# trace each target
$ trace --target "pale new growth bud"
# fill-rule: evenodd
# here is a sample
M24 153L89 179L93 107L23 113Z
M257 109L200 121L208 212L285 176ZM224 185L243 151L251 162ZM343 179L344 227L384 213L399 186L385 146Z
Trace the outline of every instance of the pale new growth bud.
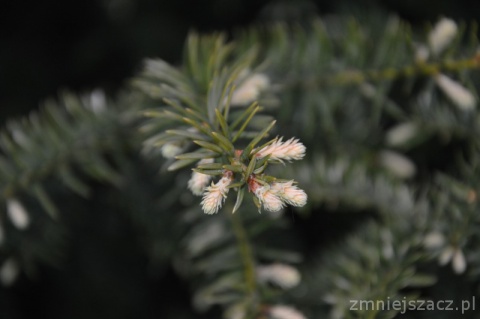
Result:
M206 174L202 174L197 172L192 172L192 176L188 182L188 187L192 192L194 195L199 196L203 193L206 187L210 181L211 180L211 176Z
M423 245L427 248L433 249L442 247L445 243L445 239L444 235L438 232L434 231L426 235L423 241Z
M28 214L22 204L15 199L9 199L7 202L7 213L12 223L17 229L21 229L21 230L25 229L29 226L30 222L30 219Z
M442 252L440 256L439 257L439 264L443 266L444 265L445 265L451 260L455 250L452 246L447 246Z
M29 143L28 139L25 133L21 129L15 128L11 130L11 132L13 140L18 144L22 146L27 146Z
M261 266L257 267L257 276L260 282L268 282L273 283L279 286L284 289L291 288L299 284L300 280L300 275L299 271L295 268L284 264L277 263L272 265Z
M19 271L18 265L14 259L10 258L4 262L0 269L0 279L1 283L5 286L10 286L16 279L18 275Z
M90 105L92 110L96 113L100 113L104 111L105 111L107 103L106 102L106 97L104 91L100 89L97 89L90 93Z
M306 148L298 139L292 138L282 143L282 138L277 138L274 142L264 147L257 152L256 155L258 158L262 158L266 156L270 155L270 159L278 160L282 161L283 160L291 161L289 160L300 160L305 156Z
M456 106L463 110L472 110L476 104L476 100L473 94L466 88L459 83L442 74L438 74L435 78L436 83L450 99Z
M418 129L416 124L412 122L406 122L398 125L390 129L386 134L386 143L391 146L400 146L404 144L412 139L417 135Z
M430 54L428 48L424 45L419 45L416 47L415 54L415 61L418 63L422 63L427 61L429 57Z
M249 104L254 101L257 100L261 92L266 89L269 85L269 79L266 75L258 73L260 74L255 74L249 77L242 82L240 86L236 89L232 95L231 101L231 105L236 106Z
M188 187L192 192L194 195L198 196L202 195L203 192L207 186L211 179L211 176L209 175L196 172L192 172L191 178L188 182ZM213 163L213 159L204 159L198 162L199 166L201 164Z
M165 158L173 158L182 152L182 148L179 146L173 143L165 143L167 144L163 145L161 149L162 155Z
M462 251L458 248L457 248L454 253L452 259L452 267L455 273L457 274L461 274L465 272L467 266L465 257Z
M271 190L269 186L259 186L254 192L260 202L267 211L275 212L280 210L285 206L284 203L281 198L277 195L275 191Z
M461 249L448 245L442 252L439 257L439 264L443 266L444 265L445 265L451 261L452 263L452 267L455 273L457 274L461 274L466 271L466 266L467 266L465 257Z
M293 184L293 180L291 181L281 183L279 182L272 183L271 188L272 192L276 193L281 199L290 205L298 207L302 207L306 204L307 200L307 196L305 192L301 189L294 185Z
M409 178L413 176L416 172L416 168L414 164L411 160L404 156L398 153L391 151L382 151L379 158L381 164L393 174L400 178Z
M201 203L203 211L207 214L214 214L218 212L222 205L227 195L229 190L228 186L229 186L233 178L233 172L227 171L219 181L215 184L212 182L211 186L207 187L203 195L203 199Z
M434 54L439 54L450 44L457 34L458 28L456 24L453 20L447 18L443 18L439 21L438 21L434 28L430 33L428 39L429 45L431 49Z
M277 305L271 307L268 312L271 317L277 319L306 319L306 317L301 313L297 310L295 308L283 305Z

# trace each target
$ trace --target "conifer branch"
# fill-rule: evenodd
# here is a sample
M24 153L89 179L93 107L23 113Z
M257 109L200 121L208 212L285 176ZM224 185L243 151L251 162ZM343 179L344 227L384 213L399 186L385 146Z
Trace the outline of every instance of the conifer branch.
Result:
M347 71L343 71L322 77L319 81L312 81L304 82L307 88L312 88L323 83L327 85L347 85L377 82L391 81L403 78L415 78L423 76L434 76L446 72L460 73L464 71L471 71L480 68L480 53L470 58L454 60L446 60L438 62L426 62L416 63L398 68L389 68L381 70L369 70L361 71L355 70Z
M71 190L85 196L88 192L84 185L72 171L75 164L85 173L92 177L119 185L121 178L102 157L109 152L120 154L132 147L134 136L130 142L122 141L124 126L120 119L123 115L116 110L107 109L106 105L102 103L101 110L95 111L86 99L82 100L69 92L62 96L61 107L50 102L46 108L38 114L34 113L20 121L10 121L2 135L2 143L1 147L4 154L1 163L0 170L8 174L11 178L1 180L1 193L3 198L15 197L20 192L34 190L34 194L44 194L38 197L43 204L50 201L39 185L47 178L54 176L60 179Z

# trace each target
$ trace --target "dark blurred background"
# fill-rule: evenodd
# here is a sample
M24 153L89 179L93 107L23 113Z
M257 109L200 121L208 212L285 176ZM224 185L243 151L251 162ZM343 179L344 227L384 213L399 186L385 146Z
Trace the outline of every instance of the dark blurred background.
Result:
M356 11L360 6L364 10L381 10L395 14L420 27L428 21L432 22L443 15L468 21L480 18L480 0L443 1L439 0L383 0L361 1L357 0L301 1L227 0L186 1L124 0L85 0L81 1L45 0L27 3L23 1L3 1L0 12L0 123L4 123L8 118L21 116L38 107L42 100L55 95L60 90L66 88L79 92L102 88L112 96L126 81L139 70L143 57L159 57L175 64L180 62L183 43L189 30L204 32L219 30L231 31L248 25L276 20L304 20L316 15ZM70 241L62 268L40 267L33 281L22 275L16 285L9 288L0 288L0 318L150 318L181 317L181 312L173 316L168 308L179 308L188 316L190 302L188 290L169 268L153 276L147 272L149 260L138 248L138 235L126 215L102 208L115 205L119 194L97 186L95 194L89 204L73 196L69 197L71 210L67 225ZM320 230L316 228L310 230L313 237ZM119 212L124 209L117 203Z
M480 2L476 0L449 1L445 0L380 0L364 1L352 0L302 1L233 0L179 1L133 0L91 0L77 1L45 0L27 4L22 1L3 1L0 15L0 119L14 115L21 115L37 107L40 101L56 94L59 89L64 88L82 91L100 87L112 93L122 85L125 80L139 69L142 59L146 57L159 57L173 63L179 62L185 37L190 29L206 32L217 30L230 30L258 22L265 22L272 19L287 20L305 19L312 15L334 13L360 7L364 9L371 7L394 13L415 24L436 20L441 15L470 20L480 18Z

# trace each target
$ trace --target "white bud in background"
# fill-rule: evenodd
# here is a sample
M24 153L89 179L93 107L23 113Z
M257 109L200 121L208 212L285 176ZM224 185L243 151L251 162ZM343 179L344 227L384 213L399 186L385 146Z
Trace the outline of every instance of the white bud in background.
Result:
M297 269L291 266L279 263L269 265L261 266L257 267L257 277L260 282L269 282L277 285L284 289L291 288L299 284L300 280L300 274Z
M173 158L178 155L182 152L182 148L179 146L173 143L167 143L163 145L161 149L162 155L165 158Z
M470 110L474 108L476 104L476 100L473 94L466 88L459 83L442 74L440 74L435 77L435 82L456 106L465 111Z
M388 131L385 138L386 142L389 146L400 146L404 144L409 141L416 136L418 132L418 128L416 124L412 122L406 122L395 126Z
M30 222L30 218L27 212L21 203L19 202L15 199L10 199L8 200L7 201L7 214L12 223L17 229L21 229L21 230L25 229L29 226Z
M204 174L193 171L190 179L188 182L188 187L192 192L194 195L198 196L202 195L202 194L210 181L212 177L211 175ZM213 159L203 159L197 164L201 165L202 164L213 163Z
M391 259L393 258L395 253L392 242L393 242L392 234L390 230L385 229L381 231L382 244L382 253L383 257L387 259Z
M295 308L283 305L277 305L271 307L268 312L271 317L277 319L306 319L306 317L301 313L297 310Z
M398 177L404 179L409 178L415 175L416 171L416 167L412 161L406 157L396 152L390 151L385 150L380 152L379 158L381 165Z
M423 241L423 245L427 248L432 249L434 249L442 247L445 243L445 239L444 235L439 232L435 231L432 232L426 235Z
M209 175L196 172L192 172L192 176L188 182L188 187L192 192L193 194L197 196L201 196L211 179L211 176Z
M92 110L97 114L102 112L105 111L107 103L106 100L105 92L104 91L100 89L95 89L97 90L92 91L90 95L90 105Z
M415 52L415 61L418 63L422 63L427 61L429 57L430 53L428 47L422 44L421 44L417 46Z
M452 261L452 267L455 273L457 274L461 274L465 272L467 266L465 257L461 249L457 248L454 252L453 254Z
M19 271L18 265L14 259L10 258L5 261L2 265L0 269L0 280L3 286L9 286L13 284L17 277L18 277Z
M232 95L231 102L231 106L240 106L249 104L253 102L258 99L260 93L268 87L270 83L269 78L263 74L259 73L250 76L243 81L235 90Z
M439 264L442 265L442 266L447 264L451 260L455 250L452 246L447 246L442 252L439 257Z
M192 239L188 241L188 247L187 245L188 250L192 256L195 256L202 252L214 243L219 241L226 234L226 230L224 226L219 222L209 223L201 232L195 234Z
M452 41L455 37L458 31L457 24L453 20L446 18L441 18L436 24L433 29L430 33L428 37L428 41L431 51L436 55L440 54Z
M13 139L18 145L23 146L28 146L29 142L29 138L27 136L24 132L24 131L18 128L15 128L11 130L12 137Z

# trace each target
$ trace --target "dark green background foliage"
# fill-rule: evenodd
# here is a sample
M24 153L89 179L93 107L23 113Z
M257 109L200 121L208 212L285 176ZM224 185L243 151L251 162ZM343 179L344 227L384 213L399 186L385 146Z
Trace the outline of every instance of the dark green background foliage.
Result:
M417 25L421 25L426 21L434 22L439 16L446 14L455 19L473 20L480 16L480 4L474 0L450 1L445 0L405 1L401 0L369 1L279 1L219 0L197 1L114 0L66 2L52 0L32 3L28 7L18 2L5 2L0 13L3 27L0 31L2 49L0 53L0 82L2 88L0 118L4 119L6 115L19 115L37 107L41 100L56 95L60 88L83 90L101 87L113 92L122 85L124 80L138 71L141 61L146 57L159 57L173 63L178 62L186 34L189 30L194 29L206 32L216 30L230 30L258 22L265 22L269 20L287 20L300 21L313 15L355 11L361 8L368 10L382 10L395 14Z
M112 97L140 68L144 57L159 57L174 64L179 63L187 31L194 29L205 33L215 30L233 31L246 26L278 20L301 24L315 16L336 13L353 14L360 23L369 11L398 15L420 29L442 15L467 21L480 18L480 5L478 1L405 1L398 0L360 1L260 1L222 0L197 1L111 0L91 1L38 1L30 4L14 1L2 4L0 15L0 121L4 125L7 119L24 115L37 108L48 97L55 97L61 89L68 88L80 92L102 87ZM0 318L12 319L29 318L211 318L220 316L217 307L202 315L196 314L191 307L190 291L182 279L172 270L170 258L176 243L185 230L176 218L164 218L188 204L182 203L180 187L186 182L172 174L157 175L157 163L142 161L134 151L119 159L113 152L107 160L115 164L122 176L122 191L90 180L90 196L88 201L63 189L53 180L47 183L48 190L61 208L61 225L40 217L36 220L51 236L47 238L32 231L23 238L15 239L18 245L35 253L35 242L39 239L52 250L21 257L32 263L27 275L22 273L15 285L8 288L0 287ZM283 217L292 221L294 233L302 235L294 248L306 256L323 249L352 230L365 225L377 217L366 208L364 214L349 212L349 208L321 204L317 209L323 212L305 219L290 208ZM466 299L475 293L478 280L473 284L461 276L455 276L448 267L439 269L442 281L432 288L425 288L421 293L430 296L440 295L444 299ZM436 150L434 142L431 150L413 150L411 155L417 163L428 163L421 170L447 167L453 159L436 160L428 157ZM27 208L34 210L38 204L25 200ZM125 149L137 149L126 144ZM343 214L328 214L334 210Z

